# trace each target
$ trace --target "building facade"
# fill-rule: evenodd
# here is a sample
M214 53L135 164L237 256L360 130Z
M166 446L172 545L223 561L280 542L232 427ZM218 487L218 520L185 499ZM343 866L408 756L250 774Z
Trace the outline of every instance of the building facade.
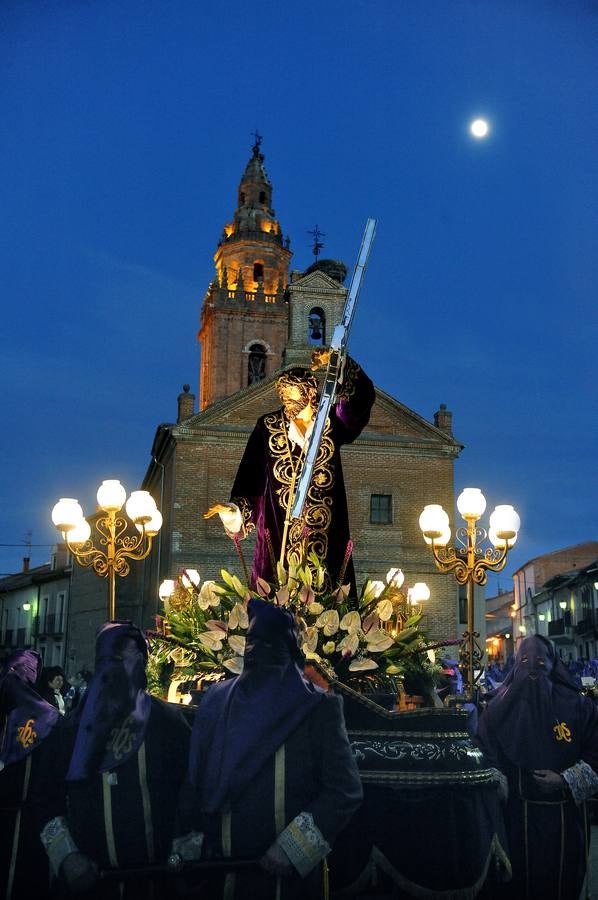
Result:
M67 628L71 585L72 562L63 545L58 545L53 551L50 563L29 569L28 560L24 561L23 571L0 579L0 657L5 658L18 648L31 648L39 651L45 666L58 665L65 668Z
M516 643L523 637L530 634L543 634L557 645L563 658L575 660L598 657L597 611L598 605L598 541L588 541L583 543L561 549L532 559L514 573L513 623Z

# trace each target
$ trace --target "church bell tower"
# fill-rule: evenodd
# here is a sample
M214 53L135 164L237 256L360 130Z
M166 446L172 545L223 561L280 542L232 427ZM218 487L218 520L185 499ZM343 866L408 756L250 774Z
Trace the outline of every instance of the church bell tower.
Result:
M203 301L198 338L201 346L200 389L200 410L266 377L280 367L288 333L288 305L285 298L291 254L289 238L284 239L272 205L272 187L264 167L264 156L260 151L261 137L256 134L256 141L238 188L237 204L232 221L225 226L214 256L216 272Z

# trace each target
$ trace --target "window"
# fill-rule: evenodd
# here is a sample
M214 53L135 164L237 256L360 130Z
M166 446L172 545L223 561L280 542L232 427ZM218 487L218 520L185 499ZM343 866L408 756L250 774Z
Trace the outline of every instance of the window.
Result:
M266 377L266 353L265 348L260 344L256 343L251 345L249 349L248 366L248 385L256 384Z
M62 592L57 595L56 608L56 631L62 633L64 630L64 622L65 600L65 594L66 593Z
M370 500L370 523L377 524L392 524L392 495L382 494L372 494Z
M259 196L259 203L261 204L265 204L266 202L266 194L264 191L260 191Z
M325 346L326 342L325 327L325 313L321 308L315 307L310 310L308 317L308 340L311 346Z
M256 283L259 279L263 280L264 272L264 268L263 263L259 262L255 262L253 268L253 279Z

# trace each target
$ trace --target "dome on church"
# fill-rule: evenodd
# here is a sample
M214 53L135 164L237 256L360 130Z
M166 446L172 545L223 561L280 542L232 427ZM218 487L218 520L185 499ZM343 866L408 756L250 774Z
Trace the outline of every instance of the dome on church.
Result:
M347 275L347 267L342 261L330 259L318 259L304 272L304 276L316 271L321 271L338 282L343 284Z

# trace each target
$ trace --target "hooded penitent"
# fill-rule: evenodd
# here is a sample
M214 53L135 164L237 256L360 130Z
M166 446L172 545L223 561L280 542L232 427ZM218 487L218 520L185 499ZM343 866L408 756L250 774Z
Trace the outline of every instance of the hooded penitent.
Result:
M59 716L58 710L40 697L33 687L37 680L41 667L41 656L34 650L18 650L10 656L4 665L0 674L0 770L6 766L19 761L39 746L42 741L49 735Z
M145 668L148 655L147 643L141 631L130 623L106 623L97 633L95 670L85 698L77 712L79 721L74 749L67 777L68 782L89 778L96 773L116 769L136 753L144 739L150 713L151 699L145 690L147 683Z
M579 690L549 641L541 636L535 635L522 640L518 649L514 666L491 700L481 720L481 734L491 733L504 757L517 767L524 770L545 769L560 771L578 759L583 736L581 727L577 724L579 699Z
M244 788L322 698L322 694L306 681L300 667L303 661L298 645L293 616L289 612L263 600L251 599L248 606L249 620L242 675L210 688L196 717L191 742L189 781L200 789L203 810L213 812L225 810L240 796Z

